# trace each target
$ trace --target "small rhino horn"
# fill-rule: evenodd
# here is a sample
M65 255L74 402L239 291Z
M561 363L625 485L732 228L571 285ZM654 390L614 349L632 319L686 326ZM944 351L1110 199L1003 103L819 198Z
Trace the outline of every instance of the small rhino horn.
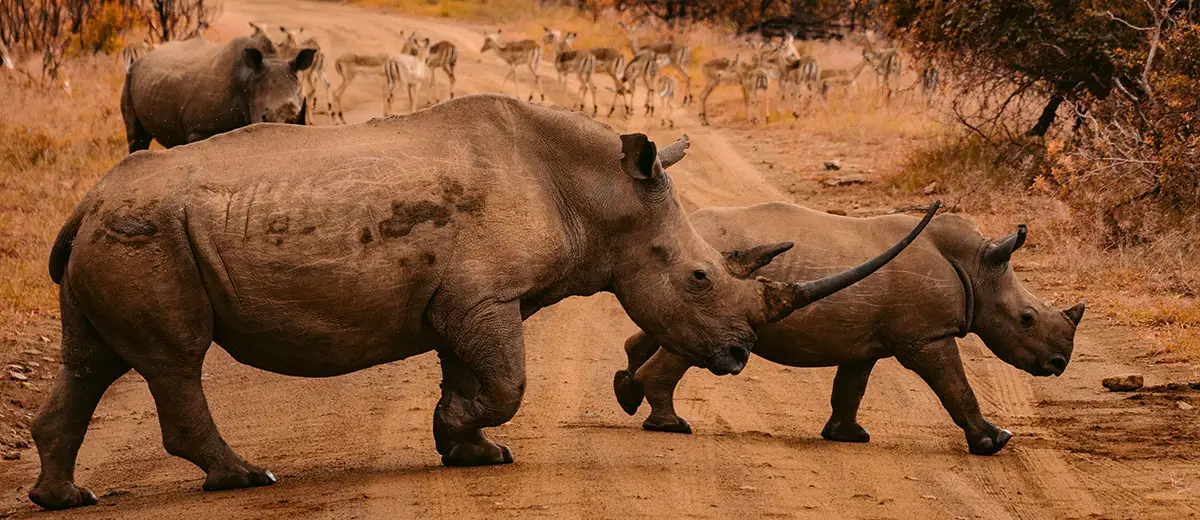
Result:
M1081 301L1063 312L1077 327L1081 321L1086 308L1085 302Z

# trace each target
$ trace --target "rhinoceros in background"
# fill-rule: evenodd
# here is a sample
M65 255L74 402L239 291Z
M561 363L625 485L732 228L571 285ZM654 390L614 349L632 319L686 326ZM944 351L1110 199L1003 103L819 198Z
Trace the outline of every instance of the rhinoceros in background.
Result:
M916 243L882 270L834 296L759 329L753 352L771 361L795 367L838 367L831 398L832 415L822 431L824 439L848 442L868 442L869 434L857 421L857 410L876 360L895 356L904 366L918 373L933 389L957 425L965 431L971 454L989 455L1003 448L1012 435L985 420L964 373L955 339L975 332L1001 360L1037 376L1059 375L1065 370L1073 349L1073 336L1086 308L1082 302L1064 311L1054 310L1027 291L1014 274L1008 258L1025 241L1026 229L994 242L983 237L972 223L956 214L938 216ZM742 208L706 208L693 213L691 220L698 233L717 249L729 251L753 244L803 237L806 245L761 269L761 275L780 280L809 279L859 260L906 229L915 220L911 217L844 218L784 203L770 203ZM621 407L632 416L645 397L653 410L642 426L648 430L691 433L690 425L675 414L672 392L692 363L659 347L656 341L640 332L625 342L630 366L616 373L614 387Z
M898 254L933 216L880 257L842 273L808 283L781 283L744 277L790 247L790 243L751 247L726 259L693 231L664 170L684 157L686 137L659 151L643 134L619 135L587 116L492 95L462 97L410 116L335 128L257 124L179 149L132 154L107 173L83 199L61 230L50 256L50 275L60 286L63 366L33 428L42 470L29 498L45 508L64 508L95 503L95 496L73 483L75 458L92 413L105 388L132 367L145 378L155 399L166 451L195 463L207 473L204 489L239 488L274 483L271 473L246 462L222 440L209 412L199 378L206 351L214 341L242 363L278 373L309 377L334 376L436 350L442 362L443 392L433 418L436 447L446 465L480 465L512 462L509 450L488 440L481 429L506 423L517 411L526 385L522 319L569 296L612 291L632 320L676 353L720 375L743 368L758 327L860 280Z
M273 43L259 27L255 27L252 37L239 37L223 45L217 45L200 36L166 43L130 64L121 97L121 107L130 152L147 149L153 139L168 148L197 141L257 122L305 123L306 109L297 74L312 65L315 49L301 49L287 60L281 58Z

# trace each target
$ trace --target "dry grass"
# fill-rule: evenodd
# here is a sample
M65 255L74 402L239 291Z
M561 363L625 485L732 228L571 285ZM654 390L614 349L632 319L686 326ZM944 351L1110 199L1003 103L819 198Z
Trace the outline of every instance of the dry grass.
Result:
M67 72L74 82L72 94L28 82L11 75L0 75L0 90L5 93L5 103L20 110L8 110L0 121L0 290L0 340L7 342L20 334L29 314L52 313L58 308L56 288L47 275L47 259L50 246L60 227L77 202L102 174L125 154L125 143L118 102L123 77L121 68L114 57L101 55L76 60L67 65Z

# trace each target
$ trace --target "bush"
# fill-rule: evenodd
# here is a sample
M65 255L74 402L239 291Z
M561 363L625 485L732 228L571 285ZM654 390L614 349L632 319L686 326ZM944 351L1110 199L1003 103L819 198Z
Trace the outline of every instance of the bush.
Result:
M1160 236L1183 231L1200 240L1200 154L1197 150L1200 140L1196 127L1200 106L1200 26L1182 25L1164 37L1157 68L1149 76L1148 91L1135 101L1115 96L1086 105L1090 109L1081 115L1079 132L1074 141L1051 143L1052 168L1043 181L1058 189L1059 195L1076 208L1079 219L1101 225L1103 246L1117 247L1150 243ZM1196 252L1195 240L1185 240L1188 255Z

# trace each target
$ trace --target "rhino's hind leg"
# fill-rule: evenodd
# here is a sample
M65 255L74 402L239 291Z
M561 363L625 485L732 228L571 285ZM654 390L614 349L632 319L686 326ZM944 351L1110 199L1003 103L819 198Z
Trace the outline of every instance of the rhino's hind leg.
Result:
M876 362L875 358L839 366L835 377L831 398L832 414L821 433L822 437L830 441L866 443L870 440L869 432L857 422L857 415L860 403L865 391L870 373Z
M177 374L158 374L149 380L150 389L156 404L165 447L169 454L181 457L200 467L207 474L203 486L204 491L213 491L269 485L276 481L273 473L246 462L221 437L212 419L200 382L200 366L182 370Z
M482 432L482 428L498 426L510 420L518 410L525 388L525 368L523 334L519 302L474 305L467 313L448 311L444 320L438 320L442 326L445 344L438 349L443 371L442 396L434 412L433 431L438 452L442 455L443 464L450 466L474 466L513 463L513 457L508 448L490 441Z
M75 288L88 317L106 342L146 380L155 403L166 451L194 463L207 474L204 490L230 489L271 484L276 479L268 472L247 463L222 439L213 421L201 384L204 359L213 339L214 323L213 310L184 231L163 222L159 224L156 247L129 248L120 255L94 255L89 258L86 287L76 282ZM162 264L176 267L150 279L139 279L142 273L155 272ZM136 283L136 293L118 292L113 288ZM136 318L137 327L126 326Z
M935 392L954 421L966 434L970 453L978 455L991 455L1002 449L1011 438L1011 433L988 422L981 414L977 400L966 378L954 338L945 338L897 354L897 359L906 367L920 375Z
M74 484L74 469L77 455L94 411L102 395L114 381L129 370L130 366L102 341L78 308L64 279L60 292L60 302L63 330L63 362L51 393L41 408L32 429L32 433L41 463L41 470L36 484L29 492L29 498L39 506L49 509L63 509L94 504L98 501L93 493Z
M674 391L677 385L691 365L687 360L664 349L659 349L636 373L635 379L644 390L647 402L651 405L651 413L643 423L643 428L652 431L691 434L692 430L689 423L677 415L674 406Z

